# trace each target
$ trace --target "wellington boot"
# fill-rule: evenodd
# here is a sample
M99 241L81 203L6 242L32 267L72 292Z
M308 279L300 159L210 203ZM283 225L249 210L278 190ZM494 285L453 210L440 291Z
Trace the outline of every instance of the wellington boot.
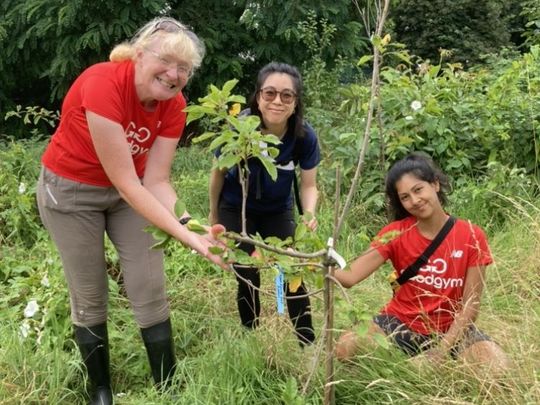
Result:
M109 405L113 404L113 397L110 384L109 363L109 352L107 330L106 323L90 327L74 326L75 338L88 373L88 377L91 384L90 401L90 405Z
M113 400L112 391L110 387L96 387L95 391L91 400L89 403L91 405L106 405L113 404Z
M147 352L153 378L158 388L168 388L170 385L170 381L174 374L176 367L176 362L175 358L170 319L167 319L166 321L148 328L142 328L141 333Z

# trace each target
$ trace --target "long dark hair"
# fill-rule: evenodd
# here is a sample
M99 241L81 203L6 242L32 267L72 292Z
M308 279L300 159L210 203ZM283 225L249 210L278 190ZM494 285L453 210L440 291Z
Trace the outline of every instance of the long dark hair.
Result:
M294 135L300 137L304 137L303 99L303 85L301 76L297 68L286 63L272 62L264 66L264 67L259 71L256 84L255 89L250 99L250 107L251 113L260 117L261 121L261 125L264 129L264 121L258 105L257 97L262 87L268 76L274 73L281 73L289 75L291 77L296 95L296 106L294 111L288 120L288 128L294 130Z
M386 193L388 200L390 215L396 220L403 219L410 215L403 206L399 198L396 187L396 183L406 174L410 174L423 181L431 183L439 182L440 187L437 194L440 202L444 206L447 202L446 194L449 189L449 182L447 177L428 155L418 152L413 152L402 159L394 163L388 172L386 178Z

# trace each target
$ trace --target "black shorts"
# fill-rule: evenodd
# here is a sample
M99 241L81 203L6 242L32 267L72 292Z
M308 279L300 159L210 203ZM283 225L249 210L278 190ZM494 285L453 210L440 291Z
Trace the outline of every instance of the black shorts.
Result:
M425 335L411 331L408 327L395 316L387 314L379 314L372 319L394 343L403 351L411 356L414 356L436 345L440 339L440 335L435 334L431 335ZM467 329L463 337L452 348L450 353L453 358L457 358L457 355L466 348L477 342L484 341L491 341L490 337L482 332L474 325L470 325Z

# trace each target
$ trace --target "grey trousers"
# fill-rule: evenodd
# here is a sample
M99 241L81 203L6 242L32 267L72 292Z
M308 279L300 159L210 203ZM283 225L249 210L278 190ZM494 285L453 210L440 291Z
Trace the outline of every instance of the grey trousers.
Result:
M80 183L58 176L46 168L42 168L37 187L37 199L40 216L58 249L60 254L69 290L72 320L75 325L88 327L107 322L108 280L106 269L104 239L106 233L114 245L118 253L123 274L125 288L137 322L141 328L146 328L164 321L169 317L169 307L166 295L162 251L149 248L156 242L151 235L143 231L148 222L131 208L120 196L115 187L100 187Z

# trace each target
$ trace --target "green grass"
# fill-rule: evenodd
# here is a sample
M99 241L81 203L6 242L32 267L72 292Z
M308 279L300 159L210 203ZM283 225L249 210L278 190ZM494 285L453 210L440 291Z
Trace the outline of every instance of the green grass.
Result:
M297 344L288 318L276 315L271 274L263 273L262 317L260 329L249 333L240 326L236 311L236 282L233 275L222 271L174 243L167 252L166 268L175 342L179 362L172 393L160 394L153 389L145 351L128 302L115 282L110 281L110 310L111 372L117 404L321 404L323 399L324 366L322 357L307 386L313 350L302 351ZM483 372L453 361L435 369L426 365L417 367L398 351L381 348L364 350L352 363L335 365L336 404L540 404L540 352L538 341L540 334L540 216L538 205L507 201L507 221L502 225L486 226L496 263L489 268L479 324L482 329L500 343L514 363L513 371L495 383ZM1 245L0 265L6 278L0 285L0 404L83 404L85 382L79 355L71 336L67 292L58 256L44 231L35 247ZM173 181L191 210L204 217L206 212L208 154L195 148L180 149ZM375 314L390 296L390 290L381 271L346 293L352 305L336 290L336 332L351 327L350 314ZM366 217L362 209L357 209L346 225L337 250L349 260L364 249L370 233L383 219ZM29 299L36 299L48 314L40 312L27 339L21 339L19 329L24 319L22 312ZM330 235L333 219L331 196L324 196L319 214L321 234ZM323 321L323 297L314 297L312 301L317 336L321 337ZM49 278L49 288L41 284L44 274ZM114 266L115 254L111 252L107 258Z

